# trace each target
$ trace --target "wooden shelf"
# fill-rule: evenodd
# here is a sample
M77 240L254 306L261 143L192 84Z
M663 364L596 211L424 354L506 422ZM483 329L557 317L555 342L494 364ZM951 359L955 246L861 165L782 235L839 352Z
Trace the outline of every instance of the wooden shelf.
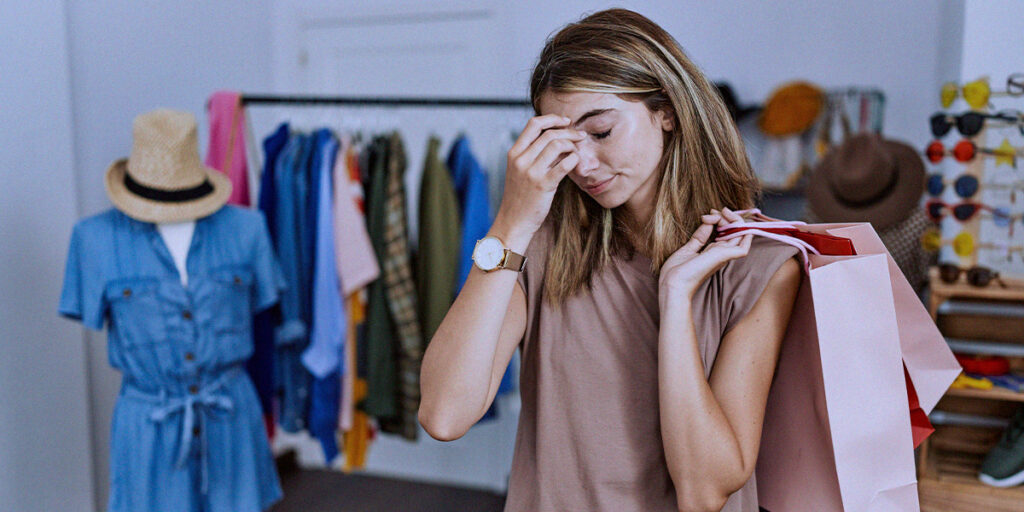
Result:
M945 395L963 397L1020 402L1024 402L1024 393L1014 392L1004 388L994 387L988 390L967 388L950 388Z
M952 298L965 299L1024 302L1024 281L1018 278L1004 277L1000 278L1008 286L1004 288L994 282L984 287L972 286L966 282L966 273L962 273L958 281L954 283L946 283L939 278L939 272L937 267L930 267L929 272L930 301L929 308L934 320L937 318L939 305Z
M974 286L967 283L966 278L966 273L962 273L958 281L954 283L947 283L938 278L938 267L929 268L931 288L933 293L937 292L941 295L968 298L976 298L992 300L1014 300L1019 301L1024 300L1024 281L1018 278L1000 277L1007 286L1006 288L1001 287L998 283L994 282L984 287Z
M936 430L918 449L918 485L921 510L927 512L1024 511L1024 486L997 488L982 483L976 478L981 462L998 440L1003 429L974 426L936 425ZM1003 277L1006 289L994 283L986 287L977 287L967 284L965 275L956 283L944 283L938 276L938 268L929 269L930 293L929 310L933 319L938 320L939 306L953 298L977 303L972 311L958 311L945 315L938 324L947 338L965 338L979 341L979 349L997 347L1001 349L1010 342L1020 343L1019 319L1000 319L989 310L992 305L1005 306L1007 301L1024 303L1024 280ZM986 390L950 388L935 409L951 413L970 414L1005 419L1024 402L1024 394L998 387ZM1010 356L1012 370L1021 358ZM968 340L958 339L953 344L967 345Z
M921 478L918 483L921 512L1019 512L1024 509L1024 491L1021 487L999 488L989 486L982 483L974 476L960 475L947 475L936 479L928 477Z
M924 470L920 472L918 483L921 511L932 512L1024 511L1024 487L999 488L986 485L977 479L978 470L985 455L1001 434L999 430L952 427L938 429L929 440L929 453Z

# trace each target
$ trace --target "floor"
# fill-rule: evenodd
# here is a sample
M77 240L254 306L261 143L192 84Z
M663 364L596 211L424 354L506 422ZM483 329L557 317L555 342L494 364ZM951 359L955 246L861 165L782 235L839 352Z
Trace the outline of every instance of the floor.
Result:
M356 474L346 474L335 471L319 470L303 470L293 465L279 461L279 474L285 498L272 508L271 512L374 512L382 511L423 512L457 511L462 512L502 512L505 496L485 491L435 485Z

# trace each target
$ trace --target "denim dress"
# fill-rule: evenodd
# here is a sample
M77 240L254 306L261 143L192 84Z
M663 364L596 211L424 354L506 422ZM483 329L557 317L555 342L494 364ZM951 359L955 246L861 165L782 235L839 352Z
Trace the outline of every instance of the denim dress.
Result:
M274 305L285 284L273 252L262 213L228 205L197 222L187 257L188 285L183 287L170 253L153 223L137 221L114 209L77 222L72 235L59 313L98 331L108 322L108 362L122 373L122 384L112 417L110 465L111 473L109 511L259 511L268 508L282 496L255 389L243 366L252 353L252 314Z

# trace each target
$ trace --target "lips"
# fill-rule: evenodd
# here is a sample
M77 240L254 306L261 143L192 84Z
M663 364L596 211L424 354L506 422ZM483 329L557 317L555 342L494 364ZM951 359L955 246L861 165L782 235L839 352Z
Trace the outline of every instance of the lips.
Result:
M584 188L588 193L592 194L598 194L602 192L607 188L609 184L614 178L614 175L606 180L589 185L585 184Z

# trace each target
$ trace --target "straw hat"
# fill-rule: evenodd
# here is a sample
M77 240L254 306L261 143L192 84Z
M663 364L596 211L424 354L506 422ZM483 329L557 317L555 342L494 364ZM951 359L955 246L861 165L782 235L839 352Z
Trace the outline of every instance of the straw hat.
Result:
M133 122L133 144L130 157L117 160L107 170L105 179L108 196L115 206L130 217L146 222L181 222L205 217L220 209L228 200L232 187L227 177L221 172L203 165L199 157L195 117L192 113L163 109L138 115Z
M765 134L773 136L786 136L802 133L811 127L822 111L825 98L824 92L818 87L808 82L795 81L785 84L773 91L765 105L759 118L759 126Z
M806 194L811 211L823 222L870 222L876 230L882 230L906 219L913 209L917 207L925 186L925 170L923 162L915 149L903 143L885 139L876 134L863 133L848 137L841 145L833 149L820 160L809 179Z

